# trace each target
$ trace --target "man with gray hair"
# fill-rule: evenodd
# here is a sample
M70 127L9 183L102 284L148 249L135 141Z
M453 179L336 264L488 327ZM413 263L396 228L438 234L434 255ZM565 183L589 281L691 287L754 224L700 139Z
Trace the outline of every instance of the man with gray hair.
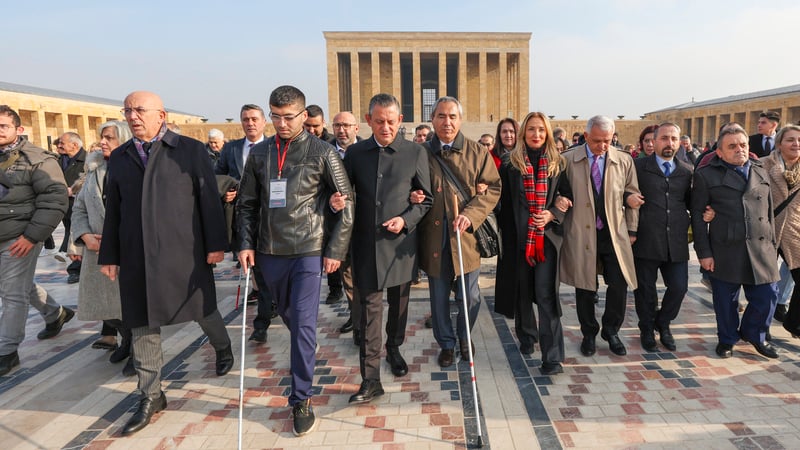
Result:
M69 206L66 214L62 220L64 227L64 238L58 252L54 257L60 261L65 262L69 261L66 254L68 248L71 223L72 208L75 200L75 195L72 191L72 185L80 178L84 171L84 166L87 153L84 149L82 139L77 133L71 132L65 132L59 139L59 143L57 147L60 156L59 160L67 186L69 199ZM67 268L68 277L66 281L70 284L79 282L80 278L81 261L71 261Z
M615 127L613 120L604 116L594 116L588 120L584 134L585 144L574 147L563 154L566 161L565 172L571 185L571 207L564 220L564 243L561 251L560 280L576 288L576 307L583 337L580 349L583 356L592 356L596 351L595 340L600 328L595 315L595 297L598 290L598 264L603 266L603 277L607 285L605 309L602 319L601 337L609 342L610 350L617 355L626 355L626 348L617 334L624 321L628 286L638 288L631 245L635 241L638 222L638 209L644 202L639 190L636 171L631 156L611 145Z
M215 164L218 159L221 150L225 143L224 136L223 132L218 129L214 128L208 131L208 140L206 146L207 151L210 158Z
M457 336L462 360L469 361L469 349L465 325L468 319L470 329L474 326L480 306L481 296L478 281L480 269L480 256L473 233L483 222L496 205L499 199L501 188L500 178L494 162L487 149L482 145L465 137L460 131L463 114L461 105L455 97L440 97L433 106L432 119L434 134L432 139L422 145L428 150L433 202L431 209L419 225L419 267L428 274L433 329L435 338L441 349L438 359L440 367L447 367L454 364L454 352ZM457 294L458 305L457 332L454 334L450 313L449 296L454 278L464 275L467 293L468 311L464 311L460 288ZM464 273L459 272L456 230L461 233ZM454 185L445 171L445 167L455 176L461 186ZM487 185L487 190L478 192L478 184ZM462 198L462 191L467 192L467 198ZM453 201L457 196L460 200L458 205Z

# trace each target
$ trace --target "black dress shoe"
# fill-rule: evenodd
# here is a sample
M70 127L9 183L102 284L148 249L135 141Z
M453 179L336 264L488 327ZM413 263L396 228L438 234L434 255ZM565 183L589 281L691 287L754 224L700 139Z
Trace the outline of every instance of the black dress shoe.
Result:
M563 368L560 363L556 362L552 362L544 361L540 368L540 372L544 375L553 375L563 373Z
M773 346L769 342L763 341L765 342L755 342L744 340L750 343L758 353L768 358L775 359L779 356L777 352Z
M332 289L334 290L330 290L326 298L325 303L329 305L330 305L338 303L341 299L343 295L343 291L339 289Z
M18 353L19 352L15 351L6 355L0 356L0 376L6 375L8 373L16 366L19 366L20 363Z
M721 358L728 358L732 357L732 352L733 346L730 344L718 343L715 350L716 354Z
M125 365L122 370L123 377L124 376L129 377L137 374L136 373L136 372L132 357L128 359Z
M264 329L254 329L254 330L248 339L248 340L257 342L258 343L266 343L267 341L267 330L266 328Z
M351 317L339 328L339 332L342 333L347 333L353 330L354 328L353 322Z
M530 343L520 343L519 349L521 354L524 356L530 356L534 353L535 349L534 350L534 345Z
M609 343L609 347L611 352L619 356L623 356L627 354L626 348L617 334L612 334L608 335L604 333L601 333L601 337Z
M660 341L664 347L671 351L676 351L676 346L674 338L668 326L664 327L656 325L656 331L658 331L660 336Z
M353 333L353 342L355 346L360 347L361 343L361 334L360 330L354 328Z
M593 356L596 352L596 345L594 336L584 336L580 348L580 350L583 356Z
M454 364L454 349L442 349L438 357L438 364L443 368L451 366Z
M470 361L470 354L468 345L467 340L459 340L459 347L461 355L462 360L468 362ZM475 350L474 343L472 343L471 347L473 358L475 354Z
M74 317L75 312L69 308L62 306L61 311L58 318L51 323L46 324L45 329L38 333L37 338L40 340L48 339L57 336L62 329L63 325Z
M234 358L230 344L224 349L216 352L216 373L218 376L222 376L226 374L230 371L233 366L234 362Z
M773 317L776 321L782 322L786 319L787 311L787 306L782 304L777 304L776 307Z
M251 290L251 292L247 295L246 302L247 305L254 305L258 303L260 294L259 293L259 292L255 290Z
M425 320L424 324L425 328L432 329L433 327L432 321L432 317L430 316L428 316Z
M648 352L657 352L658 348L656 342L654 332L653 330L644 330L640 332L640 339L641 345L644 350Z
M392 372L395 376L400 377L405 376L408 372L408 367L406 362L400 353L398 347L386 346L386 360L389 364Z
M80 275L77 273L73 273L68 275L67 283L70 284L74 284L79 282L80 280Z
M369 402L375 398L384 395L384 390L379 380L363 380L358 392L350 397L349 402L351 404L360 404Z
M167 405L165 394L161 391L161 395L155 399L145 397L140 402L137 410L132 417L124 427L121 433L124 437L130 435L139 431L149 424L151 419L154 414L165 409Z
M115 351L113 351L109 357L109 361L112 363L118 363L128 358L129 358L131 348L130 344L126 345L123 340L123 345L119 346Z

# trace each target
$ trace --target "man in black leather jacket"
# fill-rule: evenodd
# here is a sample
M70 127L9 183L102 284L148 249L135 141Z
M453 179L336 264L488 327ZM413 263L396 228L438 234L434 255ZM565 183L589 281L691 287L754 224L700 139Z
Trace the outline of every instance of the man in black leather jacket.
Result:
M315 362L316 330L322 270L329 272L335 271L346 257L353 224L353 207L350 183L341 160L332 146L303 130L303 123L307 116L304 93L292 86L280 86L271 93L269 100L270 116L277 134L252 148L240 185L237 222L240 244L239 260L245 269L257 263L269 289L277 299L277 311L291 332L291 366L292 388L289 400L294 420L294 434L299 436L311 432L316 421L310 403ZM336 191L346 197L346 207L338 214L325 214L329 198ZM327 219L335 222L326 225Z

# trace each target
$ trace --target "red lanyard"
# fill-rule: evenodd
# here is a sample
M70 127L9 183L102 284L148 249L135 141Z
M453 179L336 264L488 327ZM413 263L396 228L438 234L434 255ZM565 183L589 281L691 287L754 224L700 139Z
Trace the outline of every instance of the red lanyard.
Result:
M278 179L280 179L282 174L282 170L291 141L291 140L286 142L286 145L283 151L283 154L281 154L281 148L280 139L276 134L276 144L278 151L277 163L278 167Z

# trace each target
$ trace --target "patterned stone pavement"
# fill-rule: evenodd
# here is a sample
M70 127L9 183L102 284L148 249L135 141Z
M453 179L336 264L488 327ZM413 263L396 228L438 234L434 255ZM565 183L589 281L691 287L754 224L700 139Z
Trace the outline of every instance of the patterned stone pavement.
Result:
M474 333L476 349L476 371L483 447L500 449L619 448L659 449L663 448L800 449L800 346L777 324L772 327L773 342L779 349L780 359L768 361L743 342L735 347L733 359L721 360L714 355L715 327L709 292L700 284L695 261L690 267L690 292L672 329L678 344L677 352L646 353L639 347L633 296L629 295L628 315L621 336L628 349L627 357L614 356L600 339L596 356L582 357L578 349L581 337L574 309L574 289L561 286L567 354L563 375L541 376L539 352L525 359L518 351L511 321L492 313L494 262L486 259L482 283L485 299ZM136 381L121 375L122 365L109 364L107 352L89 348L99 334L100 323L71 320L56 339L36 341L36 334L45 324L33 309L28 319L26 340L20 348L21 366L0 380L0 447L6 449L170 449L232 449L237 443L241 314L235 307L239 271L228 260L216 268L221 311L227 322L237 360L234 370L224 378L214 375L214 352L195 323L164 328L164 387L170 404L145 429L129 438L118 435L136 403ZM435 363L439 348L423 322L429 309L425 281L413 288L406 342L401 350L409 363L409 375L396 379L384 362L382 376L386 395L367 405L349 406L347 400L359 386L358 353L350 334L340 335L337 329L348 317L345 304L320 306L314 405L318 420L316 431L300 439L292 436L290 410L285 399L289 389L289 332L277 319L272 322L267 345L246 344L244 388L243 448L350 449L407 449L474 448L479 436L467 363L443 370ZM40 257L36 280L64 305L76 307L77 285L67 285L64 265L47 256Z

